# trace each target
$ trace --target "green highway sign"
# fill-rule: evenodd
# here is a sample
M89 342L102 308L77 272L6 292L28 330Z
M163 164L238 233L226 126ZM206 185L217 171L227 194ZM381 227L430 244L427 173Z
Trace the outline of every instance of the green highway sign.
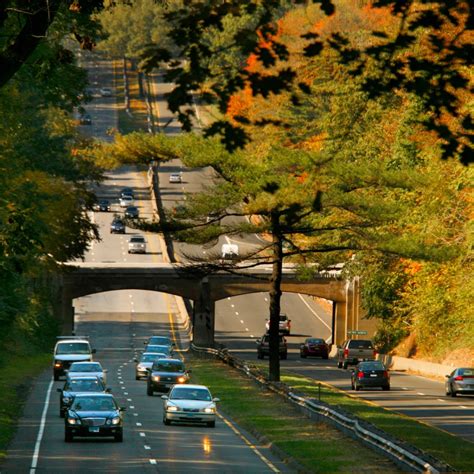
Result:
M346 334L350 335L367 335L368 333L367 331L363 330L354 330L346 332L348 333Z

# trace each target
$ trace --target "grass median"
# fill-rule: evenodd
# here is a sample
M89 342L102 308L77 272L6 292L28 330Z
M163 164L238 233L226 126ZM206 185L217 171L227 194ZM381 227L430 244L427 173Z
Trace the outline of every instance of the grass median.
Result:
M318 423L307 418L293 405L277 395L262 389L238 371L216 360L190 357L187 362L193 371L192 376L193 382L207 385L215 396L221 398L220 409L243 428L251 432L261 434L290 457L302 465L310 472L327 473L348 473L352 472L375 473L386 473L399 472L391 462L361 445L326 423Z
M28 381L35 377L51 363L51 353L41 353L33 355L18 355L6 356L2 358L2 364L0 368L0 463L5 458L8 445L15 433L18 421L21 415L23 406L29 392L28 388L29 386Z
M314 398L321 396L321 400L334 406L338 406L347 411L383 430L387 433L420 449L462 472L474 472L474 444L464 439L406 416L365 401L357 397L350 396L344 392L323 384L318 387L318 382L312 379L285 371L282 375L281 380L298 392Z

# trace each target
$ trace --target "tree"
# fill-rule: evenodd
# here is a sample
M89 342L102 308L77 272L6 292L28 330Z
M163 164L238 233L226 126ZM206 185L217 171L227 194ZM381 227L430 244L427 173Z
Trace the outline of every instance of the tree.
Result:
M301 7L274 0L258 1L225 1L199 1L169 12L165 16L172 26L170 36L178 48L175 57L188 60L183 64L175 62L167 74L167 79L177 85L168 97L170 110L177 113L186 131L192 127L192 103L193 91L203 89L201 100L216 103L221 113L225 114L230 98L237 92L249 87L254 97L291 91L295 99L303 93L311 94L311 89L307 84L296 81L297 71L285 62L294 54L315 58L328 48L338 53L341 63L351 65L351 74L356 78L362 78L361 86L372 98L381 97L389 91L403 91L416 95L427 113L424 120L425 129L435 132L441 141L442 158L457 157L464 165L472 161L473 122L469 110L462 108L460 97L471 90L468 69L473 50L469 34L472 29L472 15L466 2L462 0L425 3L401 0L379 0L368 5L365 9L379 9L396 22L397 27L389 30L378 28L372 32L372 42L359 44L339 29L328 36L321 36L310 27L300 35L307 41L298 51L292 52L280 38L277 21L288 9ZM224 30L224 24L231 16L237 19L249 15L254 19L246 28L236 30L233 41L227 41L227 49L239 50L244 57L254 54L265 67L264 71L258 73L242 69L237 71L233 68L217 73L210 65L210 58L221 52L208 43L209 31ZM210 124L205 133L209 135L220 135L229 150L244 146L250 139L238 122L231 123L223 119ZM170 61L173 56L172 52L158 45L145 51L143 65L148 71L163 61ZM344 3L321 0L313 3L319 5L324 13L333 19Z

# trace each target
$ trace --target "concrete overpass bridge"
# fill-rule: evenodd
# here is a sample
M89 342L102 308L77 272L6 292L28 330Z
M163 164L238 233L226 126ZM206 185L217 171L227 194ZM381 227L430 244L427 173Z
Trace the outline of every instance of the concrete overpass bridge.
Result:
M209 346L214 345L215 309L215 302L224 298L258 292L268 292L270 287L271 265L265 265L249 269L237 268L230 273L226 271L207 273L201 268L183 266L182 264L160 263L141 264L123 263L81 263L64 265L64 271L57 279L57 299L54 306L56 315L62 325L64 334L70 334L74 326L74 313L73 300L79 297L108 291L134 289L154 291L176 295L193 301L193 339L196 345ZM297 278L296 266L284 265L281 291L305 294L324 298L333 301L333 343L340 344L346 337L348 331L364 329L368 322L361 317L358 279L348 281L340 278L339 272L327 272L316 275L311 279L302 281Z

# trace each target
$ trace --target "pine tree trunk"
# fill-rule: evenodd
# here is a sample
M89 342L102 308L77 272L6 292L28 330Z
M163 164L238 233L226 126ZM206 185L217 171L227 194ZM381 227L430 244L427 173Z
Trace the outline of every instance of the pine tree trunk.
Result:
M269 342L269 379L272 381L280 381L280 376L279 336L279 320L280 312L281 290L282 268L282 242L280 226L280 214L274 211L271 216L273 240L273 264L270 290L269 294L270 300L270 319Z

